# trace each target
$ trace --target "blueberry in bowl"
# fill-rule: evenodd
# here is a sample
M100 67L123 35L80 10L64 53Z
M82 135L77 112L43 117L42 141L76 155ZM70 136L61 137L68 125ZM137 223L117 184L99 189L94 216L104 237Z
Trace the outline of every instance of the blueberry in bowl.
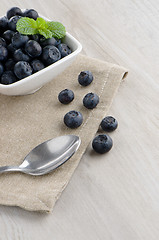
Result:
M0 17L0 62L1 66L0 87L0 94L9 95L23 95L30 94L35 92L47 83L51 81L71 64L75 59L82 49L81 43L65 30L65 34L61 36L51 31L55 27L64 30L59 22L54 22L40 15L36 10L32 9L23 10L18 7L13 7L8 10L5 16ZM7 73L7 77L12 76L12 81L2 81L2 74L7 71L11 71L12 73ZM25 32L26 28L22 25L27 23L32 28L29 28L31 32ZM43 30L37 27L42 25L40 24L47 24L48 28Z

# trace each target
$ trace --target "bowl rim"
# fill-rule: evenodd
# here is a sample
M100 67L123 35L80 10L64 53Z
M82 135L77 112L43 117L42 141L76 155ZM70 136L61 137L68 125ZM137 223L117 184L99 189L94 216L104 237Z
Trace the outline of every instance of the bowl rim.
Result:
M36 76L37 77L43 73L47 72L50 69L57 66L66 61L75 56L79 53L81 52L82 48L82 46L80 42L69 33L67 31L66 34L64 38L67 37L73 41L76 45L76 49L70 54L61 59L54 63L37 72L32 74L32 75L29 76L19 80L13 83L7 85L3 84L0 83L0 89L9 89L20 86L21 85L30 79L30 80Z

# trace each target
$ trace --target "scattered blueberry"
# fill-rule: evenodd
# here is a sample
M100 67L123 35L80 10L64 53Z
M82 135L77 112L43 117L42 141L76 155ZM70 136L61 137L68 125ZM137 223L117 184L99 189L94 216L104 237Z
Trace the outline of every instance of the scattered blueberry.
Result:
M29 62L30 61L30 57L21 50L23 49L17 49L14 53L13 55L14 59L16 62L20 61L24 61Z
M84 86L88 86L93 80L93 74L89 71L82 71L78 76L78 81L80 85Z
M4 68L2 63L0 63L0 76L1 76L4 70Z
M45 67L43 63L39 60L38 59L34 59L31 63L32 68L34 73L39 71L43 69Z
M4 39L8 42L12 41L11 40L11 39L15 33L15 32L11 30L7 30L2 34L4 35L2 35Z
M112 116L108 116L104 118L101 123L101 128L105 131L109 132L113 131L117 128L118 124L117 120L113 117Z
M38 15L37 11L36 11L33 9L28 9L24 11L23 15L26 17L33 18L35 21L37 19Z
M5 47L7 46L6 41L4 40L5 39L0 37L0 45L1 45Z
M32 57L37 57L41 55L42 51L42 49L39 43L33 40L29 40L25 45L25 50L28 55Z
M9 71L10 70L14 70L14 66L16 62L11 58L9 59L5 62L5 66L4 64L6 70Z
M88 95L87 93L83 99L83 104L86 108L91 109L95 108L99 102L99 98L97 94L93 93L88 93Z
M15 82L16 80L16 78L13 72L11 71L6 71L2 74L1 79L1 84L3 84L7 85Z
M66 104L71 103L69 102L73 101L74 97L74 94L72 90L66 89L64 90L63 90L59 93L58 98L61 103Z
M82 124L83 120L83 116L82 115L79 111L73 111L75 110L71 111L65 114L64 118L64 122L66 126L73 129L78 127Z
M18 32L16 32L13 36L11 40L12 43L14 47L18 49L19 48L20 48L26 44L26 43L29 39L30 38L26 35L23 35Z
M44 47L48 45L54 45L55 47L56 43L56 39L54 37L46 39L45 37L41 37L39 41L39 43L40 43L42 47Z
M93 139L92 145L93 149L98 153L102 154L107 152L112 148L113 144L113 142L110 136L106 134L102 134L97 136Z
M5 61L6 60L8 55L8 51L7 48L3 47L5 46L0 45L0 61Z
M8 20L6 16L2 17L0 19L0 30L4 30L3 31L7 29L8 25Z
M16 25L17 21L22 17L20 16L14 16L11 18L10 19L8 23L8 26L10 30L15 31L16 31Z
M42 59L44 63L44 64L49 65L56 62L57 61L61 58L61 56L60 51L56 47L52 45L49 45L43 48L42 56Z
M7 18L10 19L12 17L17 15L22 16L23 14L20 8L16 7L14 7L10 8L7 12Z
M26 77L31 75L32 73L32 69L29 63L24 61L20 61L16 63L14 67L14 72L18 79L22 79Z
M68 55L72 52L71 49L66 45L68 44L62 43L61 44L57 44L59 45L57 46L61 54L61 57L64 57Z

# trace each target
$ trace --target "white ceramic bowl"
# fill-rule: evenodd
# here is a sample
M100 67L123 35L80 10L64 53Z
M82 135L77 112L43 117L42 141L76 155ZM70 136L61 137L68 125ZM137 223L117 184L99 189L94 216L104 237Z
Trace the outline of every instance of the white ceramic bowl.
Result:
M0 84L0 94L9 95L23 95L30 94L35 92L47 83L51 81L59 74L69 66L75 59L82 49L82 45L70 34L68 33L67 32L63 42L67 44L71 49L72 53L56 62L50 65L42 70L16 82L8 85Z

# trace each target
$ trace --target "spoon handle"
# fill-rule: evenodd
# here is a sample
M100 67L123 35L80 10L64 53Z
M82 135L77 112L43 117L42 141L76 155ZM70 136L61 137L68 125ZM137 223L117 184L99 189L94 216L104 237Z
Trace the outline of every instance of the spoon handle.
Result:
M17 166L3 166L1 167L0 168L0 173L9 172L18 172L22 170Z

